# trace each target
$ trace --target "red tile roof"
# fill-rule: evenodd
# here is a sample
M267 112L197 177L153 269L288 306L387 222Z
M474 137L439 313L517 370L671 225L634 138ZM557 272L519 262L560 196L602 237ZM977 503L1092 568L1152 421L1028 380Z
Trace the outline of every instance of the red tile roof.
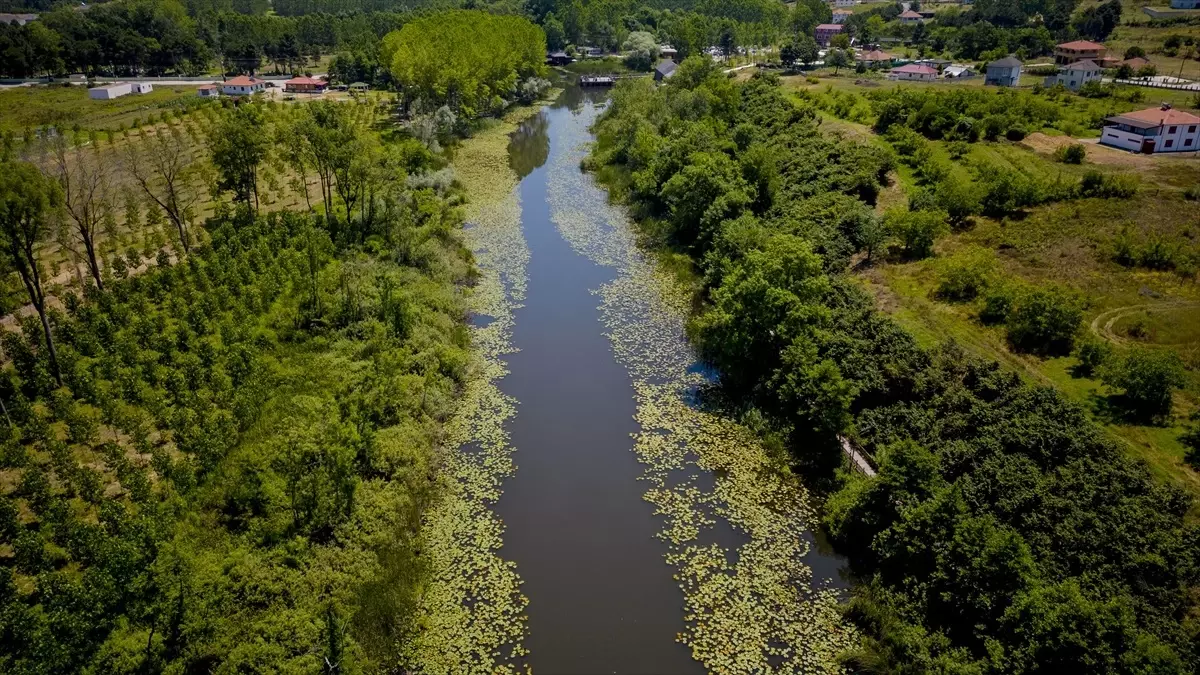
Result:
M298 76L288 80L283 84L288 85L304 85L327 86L327 82L323 80L306 76Z
M858 56L858 60L863 61L887 61L892 59L893 57L889 54L880 50L873 50L862 53Z
M1104 50L1105 46L1101 44L1084 40L1077 40L1057 45L1058 48L1080 51L1081 50Z
M1123 113L1114 117L1128 118L1143 122L1158 124L1200 124L1200 116L1182 110L1172 109L1163 110L1162 108L1148 108L1143 110Z
M938 71L931 67L914 64L909 64L891 69L890 72L897 73L906 73L932 75L937 75Z
M911 10L907 10L899 15L899 18L915 18L919 19L922 18L920 14Z
M253 77L245 76L237 76L222 83L227 86L250 86L263 83L263 81Z

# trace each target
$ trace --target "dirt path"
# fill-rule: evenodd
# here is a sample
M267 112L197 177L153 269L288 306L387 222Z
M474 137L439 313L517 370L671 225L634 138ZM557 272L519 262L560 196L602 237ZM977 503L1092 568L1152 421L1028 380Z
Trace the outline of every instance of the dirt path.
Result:
M1196 307L1200 307L1200 301L1185 301L1181 300L1156 303L1145 303L1116 308L1104 312L1096 316L1090 323L1090 331L1097 336L1118 345L1127 343L1131 340L1116 333L1114 329L1115 323L1121 319L1137 312L1157 312Z

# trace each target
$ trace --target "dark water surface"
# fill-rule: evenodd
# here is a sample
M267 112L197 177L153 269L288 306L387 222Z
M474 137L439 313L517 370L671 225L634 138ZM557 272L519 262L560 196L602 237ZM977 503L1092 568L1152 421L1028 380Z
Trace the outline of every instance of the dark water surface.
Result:
M616 275L574 251L553 224L548 199L548 159L568 150L565 131L587 122L572 111L593 103L594 94L569 87L561 100L527 122L513 135L509 163L521 178L522 229L530 251L525 306L516 311L513 343L520 351L508 357L510 372L500 383L501 389L520 403L509 426L517 467L495 509L506 524L504 557L516 562L529 603L529 663L538 675L578 673L699 673L704 671L675 636L684 629L683 594L672 577L673 568L664 561L667 545L655 537L662 524L643 495L647 487L633 448L635 401L630 375L616 359L600 318L598 297L591 293ZM831 578L839 586L838 559L815 552L807 556L817 579ZM722 523L730 538L739 536Z
M510 429L518 470L506 483L497 511L506 524L504 556L516 562L529 600L529 659L535 673L698 673L703 671L675 637L683 628L683 596L663 558L667 546L653 536L659 530L651 505L642 498L646 485L636 479L643 473L632 450L635 404L630 377L616 361L602 325L593 290L614 275L576 252L558 235L547 204L548 153L566 151L554 138L566 125L583 123L570 112L577 100L569 99L542 111L514 134L509 162L523 179L520 188L523 230L530 252L526 305L516 312L513 343L521 351L509 357L510 372L500 387L520 403Z

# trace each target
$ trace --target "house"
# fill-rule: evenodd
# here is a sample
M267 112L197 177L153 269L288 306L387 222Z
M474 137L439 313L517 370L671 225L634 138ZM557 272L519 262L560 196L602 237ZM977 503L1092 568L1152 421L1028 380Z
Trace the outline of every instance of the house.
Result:
M1082 40L1078 40L1057 45L1054 52L1055 56L1055 63L1059 65L1067 65L1085 60L1096 62L1103 57L1106 49L1103 44Z
M197 91L198 95L202 98L219 98L219 90L217 84L206 84L199 87Z
M677 65L673 60L665 59L658 63L654 72L654 81L661 81L668 79L674 75L677 69Z
M132 85L129 83L114 83L106 85L95 87L88 90L89 98L95 100L110 100L132 93Z
M603 48L586 46L577 48L577 53L586 58L600 58L604 56Z
M854 14L851 10L834 10L832 14L832 20L834 24L843 24Z
M324 92L329 85L326 81L306 76L298 76L284 82L284 91L287 93L319 94Z
M935 69L940 70L952 64L952 62L948 60L942 59L927 58L925 59L921 59L914 62L916 64L930 67Z
M1180 110L1176 110L1164 103L1161 107L1126 113L1106 118L1100 141L1101 144L1143 153L1176 152L1194 152L1200 149L1200 116Z
M989 63L986 70L985 84L1006 87L1018 86L1023 64L1019 59L1011 55Z
M221 92L226 95L237 96L251 95L262 91L267 86L264 80L250 76L237 76L222 83L221 88Z
M888 78L894 80L934 81L938 75L938 71L932 67L914 64L909 64L896 68L889 70Z
M0 24L16 24L22 27L28 23L37 19L39 15L30 13L0 13Z
M949 79L963 78L976 76L977 74L970 66L960 65L952 65L946 67L942 72L943 77Z
M893 60L893 56L880 50L876 49L859 53L856 59L856 63L863 63L867 67L877 67L884 64L890 64Z
M1170 5L1172 9L1200 9L1200 0L1171 0Z
M1061 85L1072 91L1079 91L1081 87L1090 82L1100 82L1102 77L1102 69L1095 63L1089 60L1085 60L1061 67L1056 75L1048 77L1044 82L1045 86L1050 87Z
M678 51L670 45L662 45L659 49L659 53L663 58L668 59L674 60L677 55L678 55Z
M843 8L852 7L857 4L858 4L858 0L834 0L833 5L837 8Z
M923 21L923 17L917 12L911 10L907 10L898 15L898 20L905 25L913 25L921 23Z
M844 26L839 24L821 24L815 27L815 41L822 46L828 46L833 37L843 31Z
M573 59L563 51L557 51L547 55L546 62L548 65L557 66L565 66L572 62Z
M136 82L131 84L132 93L141 94L145 94L150 93L153 89L152 83L147 82Z

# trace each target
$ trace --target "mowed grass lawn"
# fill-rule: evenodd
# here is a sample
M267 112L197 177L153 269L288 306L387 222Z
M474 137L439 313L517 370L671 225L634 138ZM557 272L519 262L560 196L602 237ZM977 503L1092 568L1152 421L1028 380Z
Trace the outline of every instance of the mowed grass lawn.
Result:
M974 165L988 163L1036 178L1041 183L1075 183L1085 171L1137 175L1141 187L1135 198L1071 200L1035 207L1019 217L1000 219L975 217L970 226L939 241L935 256L921 261L888 260L860 268L859 277L886 310L922 342L930 345L952 340L977 355L1000 361L1032 382L1055 387L1091 411L1097 420L1157 475L1200 495L1200 475L1183 461L1185 449L1178 439L1190 416L1200 408L1200 288L1195 274L1125 267L1114 261L1115 243L1123 236L1140 245L1153 240L1195 251L1200 245L1200 203L1186 199L1185 189L1200 184L1200 158L1196 154L1147 157L1095 145L1096 129L1084 128L1088 156L1084 165L1069 165L1054 161L1053 149L1072 140L1054 127L1030 135L1023 141L974 142L960 159L952 160L947 142L933 141L934 151L960 177L971 180ZM1119 345L1138 343L1178 352L1188 369L1188 384L1176 397L1171 423L1157 426L1132 423L1113 412L1113 391L1096 378L1074 376L1075 357L1041 358L1010 350L1003 326L987 326L977 319L981 303L949 303L936 296L944 269L957 258L981 255L993 265L996 281L1034 287L1057 285L1076 291L1086 302L1083 332L1091 332L1093 320L1100 319L1095 330ZM850 76L810 84L803 78L784 78L798 99L803 89L819 99L825 128L857 140L888 146L887 141L870 130L874 118L864 94L885 87L936 87L977 86L964 83L867 83ZM1118 100L1065 96L1058 100L1064 121L1082 127L1098 116L1152 105ZM917 186L912 167L899 162L892 187L884 191L880 209L905 203L905 193Z
M19 136L26 129L35 129L42 126L53 125L69 129L77 125L84 129L107 130L127 126L135 119L143 120L152 113L157 113L166 108L179 107L188 99L196 98L198 85L158 85L148 94L130 94L111 100L93 100L89 98L87 88L82 85L40 85L0 89L0 131L10 131Z

